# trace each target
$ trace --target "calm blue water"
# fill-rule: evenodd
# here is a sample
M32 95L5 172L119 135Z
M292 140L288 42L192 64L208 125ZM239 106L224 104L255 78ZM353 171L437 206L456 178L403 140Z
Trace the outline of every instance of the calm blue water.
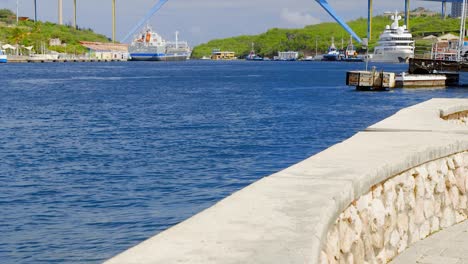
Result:
M418 90L396 90L392 92L357 92L345 85L345 70L362 69L363 64L320 63L188 62L179 63L40 64L1 65L0 70L0 263L98 263L183 220L258 179L284 168L349 137L358 131L392 114L401 108L435 97L466 97L468 89ZM386 65L385 70L404 71L405 65Z

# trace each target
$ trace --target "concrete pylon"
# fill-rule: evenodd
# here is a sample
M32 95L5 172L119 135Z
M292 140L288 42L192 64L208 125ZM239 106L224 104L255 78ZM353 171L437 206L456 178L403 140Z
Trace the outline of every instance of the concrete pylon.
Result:
M74 8L74 15L73 26L76 30L77 28L77 5L76 0L73 0Z
M37 4L36 0L34 0L34 21L37 22Z
M410 26L410 0L405 0L405 24L408 30L409 30Z
M116 38L116 0L112 0L112 39L115 44Z
M372 37L372 25L373 7L373 0L368 0L368 24L367 35L368 41L370 41Z
M58 21L59 25L63 25L63 9L62 0L58 0Z

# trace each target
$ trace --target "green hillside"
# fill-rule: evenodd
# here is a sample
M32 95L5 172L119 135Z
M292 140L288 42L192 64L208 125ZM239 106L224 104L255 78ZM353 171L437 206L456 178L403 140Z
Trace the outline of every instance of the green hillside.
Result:
M248 35L222 39L217 39L195 47L193 51L192 57L197 58L210 55L213 49L217 49L233 51L239 56L244 56L248 54L251 48L251 42L255 43L255 50L258 55L272 57L276 55L278 51L295 50L307 55L315 55L316 43L317 40L319 53L325 52L330 44L332 36L334 37L336 46L341 48L342 39L344 39L344 47L349 40L349 34L344 31L337 23L322 23L320 24L307 26L301 29L285 29L273 28L262 34L249 36ZM458 34L460 21L459 19L447 18L445 21L438 16L427 16L411 17L410 24L410 29L416 39L417 53L421 54L430 49L431 43L420 38L432 34L444 34L450 32ZM387 25L392 23L388 16L378 16L373 18L372 33L372 38L370 42L371 51L376 43L380 34ZM360 36L365 37L367 34L367 19L362 18L348 22L348 25Z
M79 44L79 41L89 41L110 42L106 36L94 33L91 29L74 29L73 27L65 25L58 25L53 23L47 22L20 21L18 27L16 24L16 17L14 13L6 9L0 9L0 42L4 44L7 43L13 45L17 43L20 45L29 46L34 46L34 50L37 52L41 51L41 48L44 44L47 49L59 52L63 52L81 54L86 53L87 50ZM58 38L67 45L61 46L53 46L49 47L48 45L51 38Z

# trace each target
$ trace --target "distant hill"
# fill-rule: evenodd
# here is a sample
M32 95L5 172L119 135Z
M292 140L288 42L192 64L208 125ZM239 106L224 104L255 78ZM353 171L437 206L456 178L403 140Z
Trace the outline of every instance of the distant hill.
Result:
M239 56L246 56L249 52L251 48L251 42L255 43L255 50L258 55L272 57L276 55L278 51L283 51L290 50L299 51L305 55L315 55L316 43L317 40L319 54L326 51L331 42L331 38L334 37L336 46L340 49L343 38L345 48L349 40L349 34L344 31L337 23L322 23L308 26L301 29L285 29L273 28L264 33L257 35L246 35L223 39L216 39L200 45L194 48L192 57L197 58L210 55L213 49L219 49L229 51L234 51ZM435 16L429 15L419 12L417 16L411 17L410 24L410 29L416 39L416 53L423 53L430 49L431 42L426 40L422 40L422 37L431 34L444 34L450 32L458 34L459 30L460 20L451 18L444 20L440 18L440 14ZM371 50L373 49L379 36L384 29L386 25L391 24L391 20L386 16L378 16L373 18L372 33L372 39L370 43ZM367 19L362 18L348 22L348 24L359 36L364 37L367 35Z
M82 54L87 52L86 48L82 47L79 43L79 41L88 41L109 42L109 39L103 35L94 33L91 29L75 29L71 26L67 25L60 25L48 22L20 21L18 27L16 24L16 15L12 11L5 9L0 9L0 43L6 44L6 43L14 45L17 43L20 45L29 46L34 46L35 52L40 52L44 44L47 49L59 52ZM49 40L53 38L58 38L66 45L56 46L49 46Z

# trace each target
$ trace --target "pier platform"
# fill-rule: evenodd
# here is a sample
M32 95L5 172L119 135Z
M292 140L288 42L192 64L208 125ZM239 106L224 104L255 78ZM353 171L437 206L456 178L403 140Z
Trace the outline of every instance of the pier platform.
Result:
M414 58L409 60L409 67L408 74L427 74L447 72L453 73L464 72L468 72L468 62L462 62L442 60L422 59Z

